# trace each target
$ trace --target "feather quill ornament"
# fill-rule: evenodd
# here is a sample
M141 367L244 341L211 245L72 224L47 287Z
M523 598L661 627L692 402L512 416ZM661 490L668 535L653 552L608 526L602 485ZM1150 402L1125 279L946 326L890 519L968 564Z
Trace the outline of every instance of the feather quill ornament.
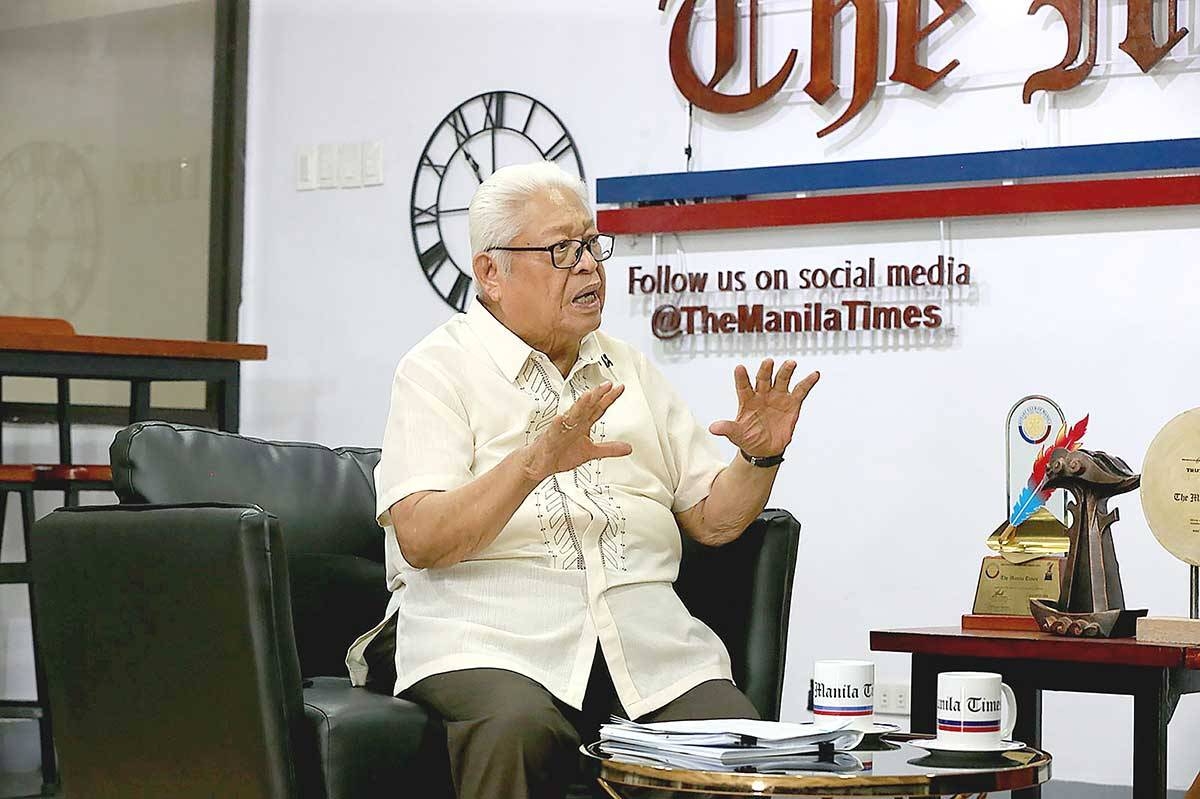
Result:
M1052 446L1042 448L1034 462L1031 474L1026 485L1015 502L1009 517L1010 529L1014 528L1029 518L1036 511L1044 505L1052 493L1052 489L1044 488L1046 471L1052 452L1057 449L1077 450L1081 445L1083 436L1087 428L1089 416L1085 417L1068 429L1065 425L1059 432Z

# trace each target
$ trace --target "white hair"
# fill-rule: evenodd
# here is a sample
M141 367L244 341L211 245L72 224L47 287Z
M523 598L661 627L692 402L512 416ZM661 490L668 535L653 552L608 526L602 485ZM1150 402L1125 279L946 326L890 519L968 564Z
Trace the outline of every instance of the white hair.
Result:
M533 196L546 191L557 191L567 196L576 196L591 216L592 208L586 187L582 181L553 162L538 161L531 163L507 166L497 170L478 187L469 205L468 220L472 257L493 247L509 245L518 235L525 221L524 213L526 204ZM508 271L508 252L497 252L492 254L503 269Z

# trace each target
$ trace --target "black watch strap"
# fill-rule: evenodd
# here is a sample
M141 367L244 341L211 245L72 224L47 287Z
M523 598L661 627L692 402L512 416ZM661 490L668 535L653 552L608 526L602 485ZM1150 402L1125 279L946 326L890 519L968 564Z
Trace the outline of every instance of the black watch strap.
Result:
M759 457L750 455L743 450L739 450L742 457L752 465L757 467L768 468L776 466L780 464L784 461L784 457L782 453L776 455Z

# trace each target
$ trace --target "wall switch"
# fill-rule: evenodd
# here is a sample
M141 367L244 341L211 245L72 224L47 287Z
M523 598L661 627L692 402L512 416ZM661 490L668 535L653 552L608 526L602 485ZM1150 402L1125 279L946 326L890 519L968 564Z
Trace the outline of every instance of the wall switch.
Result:
M338 187L338 148L336 144L327 143L318 145L317 173L318 187L322 189L329 189Z
M878 683L875 687L875 713L883 715L899 715L906 716L910 714L909 697L909 686L904 683Z
M383 170L383 154L381 141L370 141L362 143L362 185L369 186L382 185L384 181Z
M312 147L300 150L297 154L297 174L296 178L297 182L296 187L298 191L316 190L317 186L317 147Z
M362 149L360 143L343 143L338 145L338 183L341 188L356 188L362 186Z

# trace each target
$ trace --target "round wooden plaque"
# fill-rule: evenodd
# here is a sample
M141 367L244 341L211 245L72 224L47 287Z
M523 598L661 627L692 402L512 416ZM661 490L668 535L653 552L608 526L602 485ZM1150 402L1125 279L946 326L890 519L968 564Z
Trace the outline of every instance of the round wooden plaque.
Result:
M1179 415L1166 424L1155 437L1145 457L1142 473L1140 494L1145 515L1152 532L1163 547L1178 558L1192 565L1200 566L1200 408L1194 408Z

